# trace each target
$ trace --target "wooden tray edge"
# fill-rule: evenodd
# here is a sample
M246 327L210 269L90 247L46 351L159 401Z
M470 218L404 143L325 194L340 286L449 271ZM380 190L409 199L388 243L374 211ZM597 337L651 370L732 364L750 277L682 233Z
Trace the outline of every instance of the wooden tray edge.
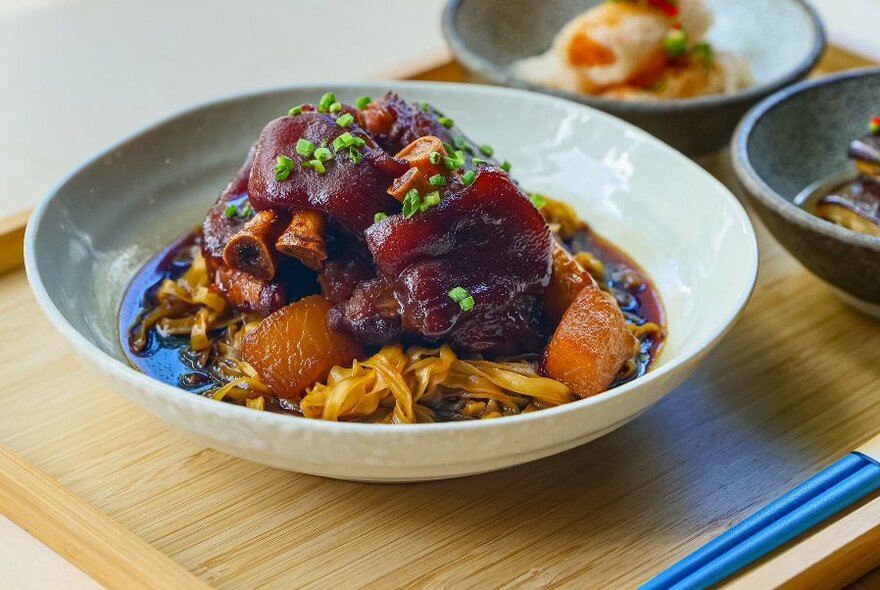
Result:
M157 588L202 589L209 587L195 576L121 525L99 511L48 476L4 447L0 446L0 511L36 538L88 575L108 588Z

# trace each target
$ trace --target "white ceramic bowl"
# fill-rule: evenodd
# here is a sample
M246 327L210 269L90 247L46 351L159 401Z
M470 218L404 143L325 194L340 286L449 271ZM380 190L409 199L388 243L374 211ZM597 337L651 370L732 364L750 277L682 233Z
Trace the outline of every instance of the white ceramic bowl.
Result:
M44 312L84 362L98 370L120 394L174 428L211 447L233 455L280 468L338 478L377 481L413 481L476 474L538 459L586 443L632 420L685 380L730 327L748 300L757 272L757 246L748 217L731 193L694 163L640 130L589 107L542 94L492 87L427 83L386 82L294 87L243 95L200 106L159 123L105 151L63 180L37 207L26 234L26 267L33 291ZM492 144L499 156L512 162L514 174L526 188L568 200L591 225L634 257L653 278L666 305L669 336L658 362L646 376L603 394L553 409L498 420L402 426L322 422L260 412L196 396L143 375L126 364L117 333L118 308L125 288L138 267L170 240L196 226L237 167L264 124L297 103L314 101L329 88L345 100L395 90L412 100L427 100L450 115L475 140Z

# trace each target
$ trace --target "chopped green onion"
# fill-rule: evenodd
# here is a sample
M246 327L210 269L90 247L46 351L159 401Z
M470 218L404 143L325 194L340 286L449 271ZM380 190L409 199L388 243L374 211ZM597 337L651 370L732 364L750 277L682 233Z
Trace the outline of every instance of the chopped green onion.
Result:
M354 142L354 146L358 148L359 149L364 147L366 143L364 140L359 137L355 136L353 136Z
M341 111L342 109L342 104L339 102L334 102L328 107L328 111L331 113L337 113Z
M350 126L354 121L354 117L349 113L345 113L337 118L336 122L338 126L344 128Z
M533 206L540 210L545 206L546 202L543 196L533 193L528 197Z
M317 159L315 159L308 161L313 169L320 174L325 174L326 170L322 161Z
M285 155L278 155L276 159L276 165L274 171L275 180L280 182L288 178L293 168L294 164L293 160Z
M373 100L368 96L362 96L357 98L355 102L355 106L359 109L363 110Z
M435 165L440 163L442 157L440 153L441 152L434 151L429 154L429 161L431 164L435 164Z
M229 218L235 217L238 213L238 208L235 204L231 204L226 206L224 210L224 217Z
M694 45L691 49L692 54L705 65L710 66L714 63L714 53L711 45L705 42L701 42Z
M441 187L447 184L446 178L442 174L437 174L429 177L429 182L432 186L437 187Z
M405 219L409 219L419 211L421 203L420 195L416 189L411 189L406 195L403 201L402 213Z
M458 304L461 309L466 312L470 311L475 307L475 302L471 294L465 289L461 287L456 287L449 291L448 295L454 302Z
M315 158L323 163L334 158L333 154L327 147L322 147L315 150L314 155Z
M443 142L443 146L447 154L453 154L456 148L450 144L445 142Z
M489 163L485 160L478 158L473 158L472 161L474 165L479 165L486 164Z
M510 172L511 166L510 162L506 161L504 161L501 165L501 169L508 173Z
M288 111L288 115L291 116L295 116L300 115L303 111L303 110L302 106L297 106L292 108Z
M426 102L422 101L420 101L418 106L421 111L426 113L430 112L431 108L430 104Z
M343 149L354 145L354 138L351 133L346 131L341 135L334 139L333 144L332 144L335 151L338 152Z
M336 95L332 92L326 92L322 97L319 102L317 107L319 112L324 113L328 112L331 105L336 102Z
M438 118L438 123L447 128L451 128L454 126L454 122L451 118L443 116Z
M301 166L305 169L311 169L313 168L310 161L305 160L301 162Z
M461 179L464 186L468 186L472 184L476 178L476 172L472 170L469 170L463 174Z
M315 147L311 141L301 138L297 141L296 148L296 152L303 157L308 158L314 153Z
M456 287L448 292L448 296L455 302L458 303L464 299L470 297L470 293L465 289L461 287Z
M666 54L669 58L677 58L682 56L687 52L688 44L688 37L684 30L680 29L671 29L667 34L663 42L663 47Z
M467 144L462 136L457 136L453 138L453 144L456 150L464 150Z
M447 157L443 159L444 165L449 171L453 171L458 169L461 165L457 158Z
M426 194L423 201L427 207L431 207L435 206L439 204L441 200L440 193L436 191L431 192Z
M240 213L242 217L246 218L250 218L254 216L255 212L249 202L241 209Z
M379 223L387 218L388 216L386 213L382 212L377 212L374 216L374 223Z
M488 157L490 157L494 154L494 150L490 145L486 144L483 144L479 146L481 153L482 153Z
M357 150L355 146L351 146L349 149L349 157L354 164L360 164L363 160L363 155Z

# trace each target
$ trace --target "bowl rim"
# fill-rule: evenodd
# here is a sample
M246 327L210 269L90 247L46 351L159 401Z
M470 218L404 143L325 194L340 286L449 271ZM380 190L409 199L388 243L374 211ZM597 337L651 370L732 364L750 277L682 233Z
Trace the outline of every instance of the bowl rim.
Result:
M552 420L558 415L573 412L620 397L664 379L668 374L685 369L712 349L732 328L748 302L755 287L759 262L757 238L746 210L729 189L694 162L652 135L623 120L584 104L521 89L461 83L387 80L372 81L346 81L306 82L247 91L196 103L134 131L92 157L86 159L60 179L39 202L29 219L25 232L24 253L26 274L37 303L56 330L60 332L79 356L91 360L118 379L159 395L173 405L185 405L196 412L209 406L229 419L325 433L340 432L385 435L392 431L427 435L445 431L460 432L491 427L513 429L530 422ZM591 397L534 412L506 417L502 420L445 422L410 424L385 424L298 419L282 414L254 411L246 407L218 402L200 395L194 395L140 372L121 359L112 356L90 341L67 320L50 297L43 281L37 259L37 236L43 219L66 185L88 167L100 162L129 143L161 127L186 118L202 110L261 96L291 92L324 93L329 87L357 92L395 89L409 92L423 89L481 94L530 97L567 107L588 111L591 117L621 126L621 131L636 135L645 143L656 149L665 150L683 166L688 167L718 189L718 196L725 201L737 219L737 226L743 228L748 249L744 284L738 297L716 329L692 350L630 382Z
M855 69L813 80L807 80L779 91L768 97L753 107L738 125L731 140L730 148L734 171L748 194L773 211L801 228L835 239L854 246L874 250L880 253L880 237L859 233L820 218L785 198L767 184L753 166L748 147L750 139L755 129L769 113L796 95L807 93L815 89L854 79L869 77L880 77L880 67L875 66ZM814 183L829 179L815 179ZM811 184L801 188L801 192L806 188Z
M805 0L787 0L802 9L812 25L813 45L805 59L789 72L777 80L743 89L733 93L663 101L628 101L546 88L526 81L514 76L506 69L496 65L470 48L458 34L455 24L456 13L465 0L448 0L442 18L442 29L453 54L466 66L496 83L553 95L605 110L629 114L676 113L715 108L753 102L803 79L818 63L825 51L827 40L824 24L816 9Z

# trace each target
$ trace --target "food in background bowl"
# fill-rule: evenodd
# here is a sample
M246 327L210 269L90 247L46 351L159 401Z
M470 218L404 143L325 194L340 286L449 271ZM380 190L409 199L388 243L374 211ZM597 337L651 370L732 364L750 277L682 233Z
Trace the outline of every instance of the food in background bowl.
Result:
M568 22L556 36L550 49L542 55L521 60L512 65L512 72L519 78L551 89L582 93L606 98L628 100L656 100L689 98L706 95L730 94L753 84L749 63L738 55L716 51L704 38L712 24L712 15L702 0L609 0L590 9Z
M408 423L492 418L534 411L595 395L643 374L657 354L664 337L662 305L650 279L626 255L592 231L567 204L523 191L509 174L510 164L495 160L493 147L472 142L432 104L409 104L393 93L375 102L364 96L353 105L342 105L328 92L317 105L301 104L267 125L241 168L209 212L201 228L168 247L141 270L125 294L120 317L121 335L131 363L151 376L212 398L258 409L328 420Z
M854 179L849 174L843 182L838 179L828 182L822 182L812 185L796 198L796 202L808 211L836 224L860 233L880 237L880 117L874 117L869 124L870 134L852 141L849 146L848 155L854 162L858 174Z

